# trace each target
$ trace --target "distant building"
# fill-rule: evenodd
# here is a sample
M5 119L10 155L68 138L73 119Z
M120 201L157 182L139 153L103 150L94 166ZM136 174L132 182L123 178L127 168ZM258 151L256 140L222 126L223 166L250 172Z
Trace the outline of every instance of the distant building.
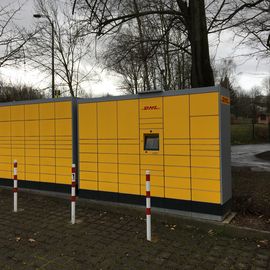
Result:
M260 124L269 124L270 122L270 114L268 113L260 113L257 118L257 123Z

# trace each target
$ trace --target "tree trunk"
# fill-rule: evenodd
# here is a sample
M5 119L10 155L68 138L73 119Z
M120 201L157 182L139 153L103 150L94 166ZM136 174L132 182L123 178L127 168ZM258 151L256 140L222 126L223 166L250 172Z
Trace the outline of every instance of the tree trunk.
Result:
M209 50L208 37L206 21L205 6L203 0L189 0L189 18L188 22L189 38L191 45L192 61L191 84L192 87L197 87L214 86L214 78L212 68L211 69Z

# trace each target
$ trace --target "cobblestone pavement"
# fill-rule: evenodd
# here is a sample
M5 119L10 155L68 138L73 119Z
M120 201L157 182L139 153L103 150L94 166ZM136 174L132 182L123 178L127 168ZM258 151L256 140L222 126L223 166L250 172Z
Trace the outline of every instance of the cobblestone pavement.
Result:
M84 269L141 269L195 269L224 270L233 269L270 270L270 249L261 236L256 240L242 239L225 234L217 233L209 224L209 230L201 230L198 226L190 225L181 225L181 218L179 224L170 224L166 222L154 219L153 226L154 241L150 243L145 240L145 223L143 215L130 212L134 210L125 211L101 210L103 206L99 206L90 202L79 202L77 209L79 222L74 225L69 224L69 201L63 198L49 197L49 196L20 191L19 196L19 213L12 213L12 190L0 189L0 270L11 269L51 269L55 270Z

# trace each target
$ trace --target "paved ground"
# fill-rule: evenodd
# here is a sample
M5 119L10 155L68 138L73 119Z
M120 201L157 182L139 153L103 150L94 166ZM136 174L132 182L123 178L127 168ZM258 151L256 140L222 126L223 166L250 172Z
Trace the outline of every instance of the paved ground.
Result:
M151 243L145 240L145 226L144 215L141 216L133 210L127 211L127 215L121 214L124 210L101 210L106 208L91 203L79 202L78 209L78 216L80 223L73 225L69 225L69 201L63 198L53 198L21 191L19 195L19 208L24 210L12 214L12 197L11 190L0 189L0 270L11 269L51 269L55 270L82 269L141 269L195 269L224 270L233 269L270 270L270 248L263 239L263 234L254 240L240 239L217 231L215 226L207 224L203 230L196 225L185 223L179 219L179 224L169 224L163 221L155 220L153 227L155 241Z
M270 151L270 144L256 144L254 145L236 145L231 147L232 153L232 166L239 167L249 167L254 171L270 171L270 162L255 157L256 154L267 151Z

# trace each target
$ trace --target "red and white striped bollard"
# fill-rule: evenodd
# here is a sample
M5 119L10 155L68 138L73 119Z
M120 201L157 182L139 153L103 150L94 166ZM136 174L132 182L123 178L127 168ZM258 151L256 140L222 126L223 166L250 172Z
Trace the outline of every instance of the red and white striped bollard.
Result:
M76 198L76 165L74 164L72 164L72 177L71 194L71 224L75 224L75 214Z
M148 169L146 172L146 232L147 240L150 241L151 241L151 205L150 188L150 172Z
M18 211L18 188L17 171L17 162L18 161L14 160L14 168L13 177L14 181L13 186L14 204L14 206L13 211L16 212Z

